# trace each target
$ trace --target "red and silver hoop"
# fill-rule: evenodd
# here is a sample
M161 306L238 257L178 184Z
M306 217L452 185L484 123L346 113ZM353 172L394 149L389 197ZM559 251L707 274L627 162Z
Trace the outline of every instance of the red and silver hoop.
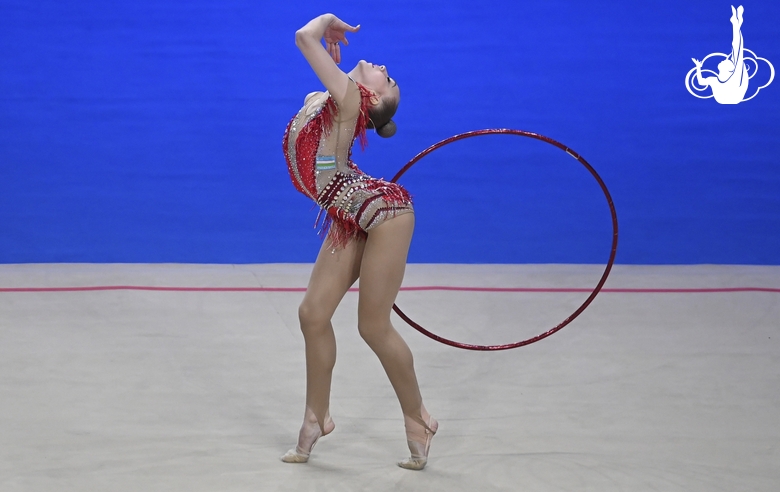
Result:
M613 234L610 256L605 269L595 288L583 303L569 316L556 326L543 333L528 339L513 343L498 345L475 345L454 341L437 335L427 330L414 321L408 316L394 303L393 310L411 326L425 335L441 343L463 349L483 351L505 350L525 346L543 339L555 333L570 323L586 309L602 288L613 266L617 250L618 236L618 224L616 211L610 194L604 182L592 166L580 155L568 147L548 137L527 131L510 129L485 129L462 133L443 140L433 145L421 152L412 159L395 175L391 181L395 182L418 161L435 150L455 141L476 136L495 134L509 134L532 138L546 142L559 148L577 160L588 170L598 183L602 190L607 201L611 215Z

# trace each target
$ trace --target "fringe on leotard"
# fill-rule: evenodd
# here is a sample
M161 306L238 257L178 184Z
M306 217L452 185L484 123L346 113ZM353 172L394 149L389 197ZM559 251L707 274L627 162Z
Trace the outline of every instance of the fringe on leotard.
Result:
M295 118L288 125L283 140L283 148L292 182L298 191L317 200L316 177L316 158L322 136L330 133L338 113L338 107L330 96L319 112L299 130L294 146L295 155L291 156L288 152L291 129ZM329 237L334 248L343 247L350 241L356 239L365 239L368 233L359 226L360 217L352 215L342 209L327 202L320 205L321 209L315 222L315 229L321 224L319 234L321 238ZM382 212L411 205L411 197L407 191L399 185L371 178L366 184L366 189L380 192L380 196L387 205ZM356 83L361 95L360 107L354 131L352 144L357 140L363 151L368 146L367 131L369 115L371 92L361 84ZM358 174L365 176L352 161L352 145L348 152L348 166ZM374 221L373 216L370 223Z

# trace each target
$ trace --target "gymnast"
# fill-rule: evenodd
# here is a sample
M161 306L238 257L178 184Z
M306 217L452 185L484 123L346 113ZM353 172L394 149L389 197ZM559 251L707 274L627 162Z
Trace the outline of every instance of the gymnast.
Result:
M438 429L438 422L430 416L423 403L414 368L412 352L391 323L390 313L401 284L414 225L414 215L410 194L399 185L370 177L358 169L351 157L353 141L366 145L366 129L374 129L380 136L389 137L395 133L396 127L392 119L400 99L399 87L385 67L361 60L348 74L339 69L341 44L347 46L346 32L357 33L360 26L352 27L330 13L313 19L296 32L296 44L327 91L308 94L302 108L289 123L283 139L283 149L293 185L320 206L320 215L324 214L323 232L326 236L316 259L306 292L298 313L305 344L306 372L306 405L296 447L281 457L286 463L306 463L317 440L333 431L335 426L329 412L329 402L336 347L331 318L344 295L359 277L358 332L378 357L398 398L404 418L406 437L411 456L398 463L403 468L418 470L425 468L432 437Z
M741 32L744 8L740 6L736 9L732 6L732 16L730 20L732 24L732 53L718 64L719 73L717 77L702 77L702 62L696 59L692 59L696 67L696 79L699 85L711 87L715 100L722 104L738 104L742 101L747 91L749 80L747 67L744 62L744 42Z

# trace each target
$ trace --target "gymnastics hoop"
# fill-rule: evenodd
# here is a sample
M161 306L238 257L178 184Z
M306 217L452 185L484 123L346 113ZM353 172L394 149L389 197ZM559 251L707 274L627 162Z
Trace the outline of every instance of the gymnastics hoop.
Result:
M463 349L479 351L492 351L512 349L531 344L543 339L555 333L567 325L583 312L600 291L606 280L614 263L617 249L618 235L618 224L616 211L610 194L604 182L592 166L580 155L568 147L548 137L527 131L511 129L485 129L466 132L450 137L431 146L418 154L407 163L393 178L390 182L396 182L404 173L425 156L437 149L455 141L476 136L494 134L509 134L532 138L549 143L563 150L583 165L597 181L605 196L611 213L613 236L610 255L605 269L597 285L585 301L569 316L562 322L548 331L534 337L514 343L499 345L476 345L453 341L437 335L427 330L407 316L395 303L392 308L401 318L418 331L432 339L444 344Z

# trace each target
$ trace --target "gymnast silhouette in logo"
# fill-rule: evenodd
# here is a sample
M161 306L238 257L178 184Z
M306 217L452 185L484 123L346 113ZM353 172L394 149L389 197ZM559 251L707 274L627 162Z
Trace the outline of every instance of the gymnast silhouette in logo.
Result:
M686 87L691 94L700 98L714 97L719 104L736 104L753 98L759 90L769 85L774 77L774 68L768 60L757 56L750 50L745 48L741 28L743 21L744 7L740 6L736 9L732 6L732 15L730 19L732 26L732 52L728 55L721 53L712 53L700 61L693 58L695 66L686 76ZM759 59L766 63L770 72L769 80L763 85L756 88L751 96L744 98L748 90L749 82L758 72ZM711 57L723 58L717 66L718 72L703 68L704 63ZM702 96L693 91L702 92L706 91L708 86L712 90L712 95ZM704 77L703 73L715 75Z

